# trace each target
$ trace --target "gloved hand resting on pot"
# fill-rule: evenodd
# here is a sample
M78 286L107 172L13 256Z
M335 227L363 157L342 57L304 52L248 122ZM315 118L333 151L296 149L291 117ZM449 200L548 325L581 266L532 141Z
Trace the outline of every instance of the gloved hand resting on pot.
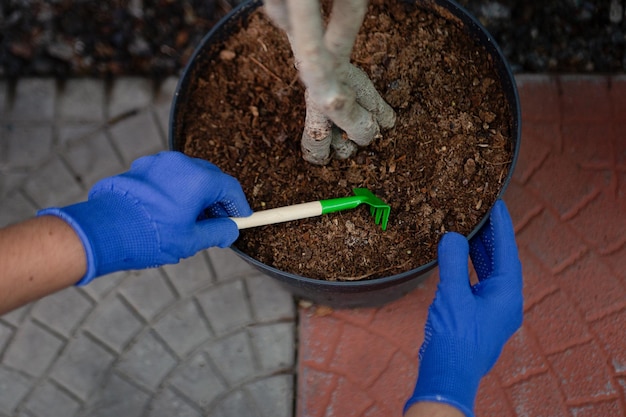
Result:
M439 243L438 254L440 281L435 298L430 308L425 330L425 338L419 353L420 364L418 377L413 395L406 403L405 412L417 402L431 402L448 404L463 412L467 416L473 416L474 403L481 378L492 368L498 358L505 343L521 325L523 313L522 274L512 222L503 201L499 200L494 206L489 220L469 243L465 237L456 233L446 233ZM470 256L479 280L473 287L469 284L468 255ZM419 414L409 411L410 416Z
M174 263L211 246L227 247L235 241L239 235L238 226L226 216L246 216L252 213L245 196L238 181L207 161L188 157L179 152L162 152L152 156L143 157L135 161L128 172L98 181L90 191L88 201L61 208L50 208L40 211L37 216L51 215L59 217L68 222L81 239L87 258L87 273L77 284L85 284L97 277L116 271L154 267Z

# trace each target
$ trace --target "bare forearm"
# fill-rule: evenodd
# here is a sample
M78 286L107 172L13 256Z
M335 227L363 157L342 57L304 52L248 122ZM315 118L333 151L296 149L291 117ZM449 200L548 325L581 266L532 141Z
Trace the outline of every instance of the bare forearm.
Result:
M409 408L404 416L405 417L464 417L464 414L456 408L443 403L427 402L418 402Z
M85 254L81 241L70 226L61 219L51 216L42 216L0 229L0 315L13 309L74 284L86 273L86 263Z

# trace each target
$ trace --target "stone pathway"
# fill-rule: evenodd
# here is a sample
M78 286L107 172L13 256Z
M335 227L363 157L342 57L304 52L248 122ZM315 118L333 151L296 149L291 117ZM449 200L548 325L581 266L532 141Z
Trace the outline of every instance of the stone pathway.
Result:
M0 317L0 417L90 416L95 417L201 417L291 417L293 413L296 309L292 297L271 280L257 272L228 250L212 249L173 266L137 272L125 272L102 277L85 287L73 287ZM170 104L177 79L167 79L161 86L140 78L120 78L111 83L92 79L74 79L61 83L51 79L23 79L15 85L0 81L0 227L29 217L42 207L68 204L84 199L91 185L100 178L124 171L135 158L167 148L167 129Z

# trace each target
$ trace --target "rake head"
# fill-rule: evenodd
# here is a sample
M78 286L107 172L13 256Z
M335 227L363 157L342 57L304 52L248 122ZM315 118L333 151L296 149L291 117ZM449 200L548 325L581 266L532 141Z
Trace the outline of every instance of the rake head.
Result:
M390 206L383 201L366 188L356 188L352 190L354 194L359 197L360 202L368 205L370 209L370 214L375 218L375 223L381 225L382 230L386 230L390 214Z

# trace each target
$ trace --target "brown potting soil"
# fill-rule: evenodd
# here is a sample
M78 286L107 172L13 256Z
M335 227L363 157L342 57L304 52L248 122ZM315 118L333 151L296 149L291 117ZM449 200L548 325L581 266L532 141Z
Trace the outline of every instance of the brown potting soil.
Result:
M253 209L260 210L304 202L351 195L354 187L368 188L392 207L387 231L377 226L366 207L319 217L242 231L235 246L255 259L278 269L311 278L334 280L374 279L414 269L435 259L437 243L444 232L453 231L468 235L491 207L509 171L512 158L513 118L490 55L463 31L462 24L404 3L375 0L371 4L354 49L353 62L369 74L380 93L398 114L396 126L348 161L333 160L328 166L314 166L302 160L299 146L304 117L304 91L297 75L287 39L258 9L240 30L224 43L215 46L214 59L206 59L203 68L196 68L188 99L182 106L179 132L185 139L185 153L211 161L240 181Z

